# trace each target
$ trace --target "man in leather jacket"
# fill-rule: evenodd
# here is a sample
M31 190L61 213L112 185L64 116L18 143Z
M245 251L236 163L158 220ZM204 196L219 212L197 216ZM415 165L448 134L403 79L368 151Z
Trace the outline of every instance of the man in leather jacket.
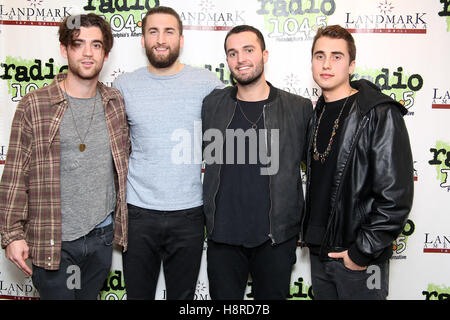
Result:
M386 299L388 292L389 259L392 254L393 242L403 229L412 206L413 194L413 164L408 134L403 118L407 111L403 106L384 94L373 84L367 80L349 81L349 75L354 71L356 50L353 38L348 31L337 25L319 29L314 39L312 50L312 71L314 80L322 88L322 95L319 99L308 127L307 179L306 213L303 218L302 239L310 248L312 283L315 299Z
M204 145L205 174L203 184L203 196L208 236L207 267L211 299L243 299L249 274L252 278L252 292L255 299L287 299L292 267L296 260L296 250L304 202L300 170L306 139L306 127L312 111L312 103L305 98L285 92L274 87L265 80L264 69L268 56L261 31L246 25L233 28L225 38L225 48L229 69L237 82L236 86L215 90L204 99L202 111L202 122Z

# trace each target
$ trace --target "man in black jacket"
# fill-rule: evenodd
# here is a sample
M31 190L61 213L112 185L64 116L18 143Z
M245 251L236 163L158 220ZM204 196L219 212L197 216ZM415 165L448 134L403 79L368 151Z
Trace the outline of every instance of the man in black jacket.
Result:
M318 30L313 42L312 53L312 71L314 80L322 88L322 95L319 99L308 128L307 179L306 213L303 219L302 237L310 249L312 283L315 299L386 299L388 292L389 259L392 254L393 242L403 229L412 206L413 194L413 164L408 134L403 118L407 111L403 106L384 94L371 82L364 80L349 82L349 75L354 71L356 50L352 35L342 27L335 25Z
M300 169L306 143L306 129L312 110L311 101L275 88L265 80L264 68L268 55L261 32L250 26L243 25L234 28L226 35L225 48L229 68L237 83L235 87L215 90L204 99L202 113L205 171L203 186L203 196L208 236L207 267L211 299L243 299L249 274L252 278L252 291L255 299L287 299L292 267L296 260L296 249L304 203Z

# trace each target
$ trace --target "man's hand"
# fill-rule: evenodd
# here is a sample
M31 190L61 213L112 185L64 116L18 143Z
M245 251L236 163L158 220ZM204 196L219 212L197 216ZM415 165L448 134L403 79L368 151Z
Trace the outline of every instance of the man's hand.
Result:
M333 258L342 258L345 267L351 270L357 271L361 271L367 269L367 265L362 267L356 264L352 261L348 255L348 250L344 250L346 251L338 252L331 252L327 255L330 257Z
M15 240L9 244L6 248L6 257L11 261L21 270L28 276L32 275L32 270L28 266L25 261L29 256L29 248L25 240Z

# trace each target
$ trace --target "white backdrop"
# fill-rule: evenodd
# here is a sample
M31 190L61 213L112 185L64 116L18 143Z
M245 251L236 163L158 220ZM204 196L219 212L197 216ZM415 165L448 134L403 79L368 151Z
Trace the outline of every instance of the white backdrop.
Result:
M180 58L183 63L210 69L225 83L229 84L229 74L222 45L228 29L237 24L250 24L260 29L265 36L269 59L265 67L267 79L275 86L311 99L315 103L320 93L311 76L310 67L312 39L318 27L337 23L353 32L357 47L356 69L353 77L370 79L408 108L409 112L405 118L412 144L415 174L415 191L414 206L404 231L394 244L394 255L391 260L390 287L389 299L448 299L450 292L450 214L449 210L450 182L450 136L447 129L450 122L450 86L448 81L450 38L450 1L436 0L247 0L179 0L2 0L0 4L0 170L1 175L8 146L10 127L17 103L25 93L48 84L66 63L59 53L57 26L65 16L85 12L93 12L103 15L112 25L115 37L114 47L102 71L100 80L109 86L119 73L132 71L148 63L140 43L140 22L147 9L156 5L172 6L180 15L184 24L185 45ZM13 299L35 299L38 295L29 278L25 278L4 256L4 250L0 250L0 298ZM312 295L307 249L297 249L297 261L291 277L291 299L310 299ZM115 249L112 269L101 294L101 299L126 299L122 270L120 250ZM206 260L204 255L196 292L196 299L209 299ZM156 299L165 299L164 278L160 277ZM251 279L249 279L246 299L251 299Z

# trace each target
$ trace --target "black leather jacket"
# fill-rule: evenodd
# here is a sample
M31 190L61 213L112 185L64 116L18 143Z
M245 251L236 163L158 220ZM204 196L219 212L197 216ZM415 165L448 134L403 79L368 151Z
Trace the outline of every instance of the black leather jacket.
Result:
M268 131L266 143L270 147L270 129L279 129L279 166L277 174L269 175L270 205L269 219L270 223L270 237L273 244L281 243L299 234L304 207L304 200L301 177L301 162L304 158L306 142L306 130L309 119L312 113L312 104L310 100L278 89L269 84L271 88L268 104L264 106L263 114L265 127ZM221 131L223 137L225 137L225 131L232 120L236 109L236 98L237 90L234 86L214 90L204 99L202 111L202 127L203 135L207 129L217 129ZM214 227L214 219L216 208L216 196L219 189L221 164L214 163L205 165L203 184L203 201L208 237L212 234ZM204 141L203 149L210 143Z
M351 86L360 91L342 127L336 168L330 201L330 212L327 226L320 252L321 259L326 261L328 252L348 250L349 257L357 264L363 266L387 260L392 254L392 243L402 231L412 206L413 198L413 164L408 133L403 118L407 111L403 106L381 92L378 87L366 80L352 81ZM316 110L311 118L308 129L307 176L309 177L313 132L323 101L321 96L318 102ZM305 234L309 215L314 213L307 210L303 219L302 234ZM309 187L309 179L307 179L307 191Z

